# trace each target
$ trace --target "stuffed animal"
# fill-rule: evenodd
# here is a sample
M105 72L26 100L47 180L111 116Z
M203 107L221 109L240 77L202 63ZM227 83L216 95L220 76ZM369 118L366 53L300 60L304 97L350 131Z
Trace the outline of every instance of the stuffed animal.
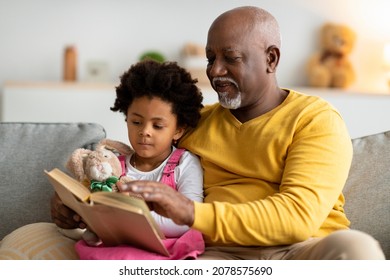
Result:
M118 181L125 183L131 180L131 178L122 175L124 166L119 159L116 153L120 155L128 155L132 153L132 149L127 145L118 141L107 139L103 139L98 144L95 150L92 150L80 148L75 150L71 155L67 162L66 167L78 181L82 182L86 187L90 188L91 192L102 191L118 191L116 184ZM99 237L95 233L88 229L67 229L57 228L61 233L66 236L73 239L78 240L82 239L91 246L97 246L102 243Z
M309 59L307 67L308 81L309 85L315 87L326 87L345 88L351 85L354 81L355 75L353 67L348 57L354 46L356 38L355 32L348 26L340 24L326 23L321 30L321 50L315 54Z
M107 139L103 139L98 144L94 151L81 148L75 150L69 159L66 166L76 179L89 187L92 192L99 191L118 191L116 184L119 181L126 183L132 179L122 175L123 171L123 167L118 157L114 152L114 151L122 155L128 155L132 153L132 149L127 145L118 141Z

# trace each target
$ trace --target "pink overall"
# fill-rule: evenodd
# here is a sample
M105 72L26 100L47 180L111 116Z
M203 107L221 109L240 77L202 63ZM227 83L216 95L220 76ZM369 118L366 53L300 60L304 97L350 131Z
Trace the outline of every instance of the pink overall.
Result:
M198 255L204 252L204 241L201 233L192 229L190 229L178 238L167 238L163 240L163 243L166 247L170 255L169 256L165 256L135 247L127 245L121 245L113 247L106 247L102 245L95 247L87 245L84 240L81 240L76 243L75 248L81 259L88 260L171 260L196 259ZM163 171L161 182L167 184L176 190L176 186L174 178L174 171L185 149L176 149L169 159Z

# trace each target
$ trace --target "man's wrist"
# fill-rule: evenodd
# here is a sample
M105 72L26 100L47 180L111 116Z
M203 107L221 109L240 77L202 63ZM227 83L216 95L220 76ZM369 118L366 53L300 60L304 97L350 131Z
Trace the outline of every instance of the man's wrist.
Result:
M190 200L189 201L189 214L191 215L188 215L188 222L186 224L190 227L194 224L195 216L195 210L194 201Z

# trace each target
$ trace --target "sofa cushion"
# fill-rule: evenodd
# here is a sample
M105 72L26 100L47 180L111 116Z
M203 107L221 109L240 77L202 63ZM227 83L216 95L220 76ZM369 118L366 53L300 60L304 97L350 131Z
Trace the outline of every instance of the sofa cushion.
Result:
M89 123L0 123L0 197L1 201L0 206L0 240L8 233L15 229L24 225L36 222L50 222L50 198L53 193L53 189L44 173L45 169L49 170L56 167L66 171L64 164L74 149L82 147L92 149L97 142L104 138L106 134L104 129L101 125Z
M345 211L351 222L351 228L360 230L370 234L377 239L380 243L387 259L390 259L390 131L381 133L353 139L353 146L354 152L352 164L346 184L343 192L346 198Z
M77 252L75 250L75 241L66 237L58 231L58 227L53 223L46 223L42 222L40 223L28 224L15 230L10 234L7 235L0 243L0 260L70 260L79 259Z

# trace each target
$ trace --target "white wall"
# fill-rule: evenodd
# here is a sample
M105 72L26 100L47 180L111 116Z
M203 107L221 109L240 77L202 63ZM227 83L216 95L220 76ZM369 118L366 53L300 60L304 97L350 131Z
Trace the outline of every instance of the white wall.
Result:
M187 42L205 43L208 28L213 19L222 12L233 7L243 5L257 5L267 9L279 20L283 37L282 58L278 73L280 86L304 86L306 81L303 67L308 57L316 50L317 44L318 29L325 22L330 21L348 24L358 32L358 40L351 58L357 71L358 79L353 87L370 91L387 90L385 78L381 63L382 48L385 41L390 41L390 20L387 15L390 10L390 0L268 0L248 1L220 0L196 0L191 1L177 0L45 0L0 0L0 92L5 80L54 81L62 80L62 56L65 45L72 44L77 45L79 56L79 80L85 79L85 64L91 60L103 60L109 64L110 79L116 83L119 75L138 59L142 52L149 49L156 49L164 53L168 59L177 60L182 46Z

